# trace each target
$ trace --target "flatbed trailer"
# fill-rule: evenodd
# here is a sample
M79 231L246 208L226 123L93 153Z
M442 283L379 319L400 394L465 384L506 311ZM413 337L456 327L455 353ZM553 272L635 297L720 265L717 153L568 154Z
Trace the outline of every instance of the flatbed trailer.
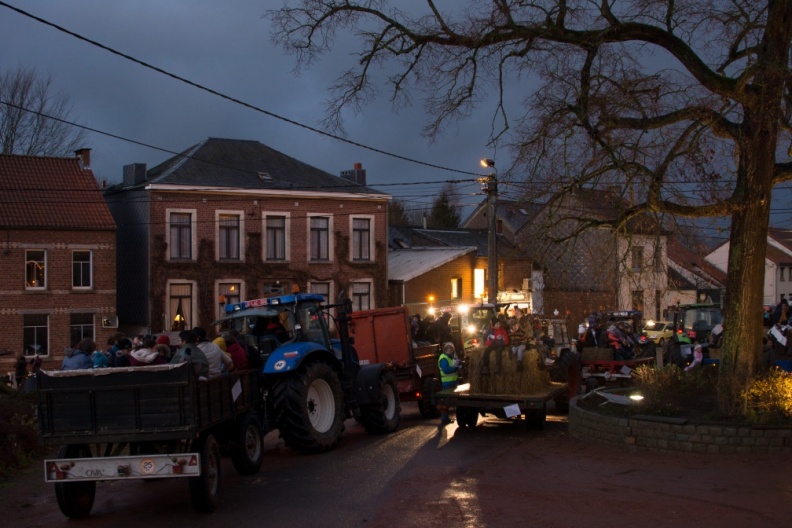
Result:
M491 414L504 419L518 418L524 414L527 428L532 429L541 429L544 425L547 412L547 402L558 397L563 397L569 390L569 384L558 382L551 382L546 388L530 394L504 394L472 393L465 389L464 384L456 389L447 389L439 392L435 395L440 403L456 408L457 423L462 427L476 427L479 415L485 416Z
M242 474L258 473L263 458L264 406L258 370L245 370L209 379L199 378L189 364L68 371L42 371L38 377L37 397L40 437L45 445L60 445L56 458L44 461L45 480L55 484L56 497L61 511L69 518L87 517L93 506L97 481L169 478L187 478L193 504L197 510L210 512L216 508L220 476L220 445L231 451L235 469Z
M632 372L638 367L644 365L656 365L656 357L644 357L628 360L581 360L582 374L583 381L589 391L606 384L627 385L632 384Z

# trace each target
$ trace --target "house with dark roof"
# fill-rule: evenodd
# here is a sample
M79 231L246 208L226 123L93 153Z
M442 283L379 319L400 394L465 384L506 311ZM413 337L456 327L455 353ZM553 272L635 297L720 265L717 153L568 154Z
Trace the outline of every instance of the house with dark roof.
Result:
M667 253L668 257L668 287L663 304L663 309L677 304L700 303L722 303L726 285L726 273L706 260L703 256L693 251L675 237L668 237Z
M764 304L773 306L779 302L783 296L788 299L792 298L792 229L786 229L774 227L769 227L767 237L767 246L765 262L765 274L763 288ZM728 272L728 264L730 243L727 241L714 249L706 255L706 261L710 263L725 273Z
M116 326L116 225L90 167L90 149L82 149L73 157L44 157L0 154L0 225L2 232L0 243L0 265L4 275L3 308L0 312L0 360L4 365L13 364L15 354L22 350L29 358L38 352L49 367L59 368L66 348L89 336L102 346L109 332Z
M429 298L433 299L432 303L440 306L452 304L480 302L486 295L486 277L488 265L488 234L485 229L443 228L431 229L412 227L390 227L389 273L388 278L391 291L390 304L407 304L419 308L429 303ZM529 290L532 274L532 260L503 236L498 236L499 300L530 309L532 300Z
M149 170L142 164L125 165L123 182L105 191L105 198L118 226L118 314L123 324L159 332L208 325L222 313L225 304L297 291L320 292L332 301L342 289L359 310L387 305L387 206L391 196L367 187L365 170L359 165L336 176L311 166L256 141L208 138Z
M583 320L588 313L606 310L641 310L647 318L658 316L668 284L666 245L666 234L657 223L648 218L634 219L623 226L613 225L618 213L628 205L619 188L580 188L563 195L556 201L532 206L528 218L515 234L516 244L534 257L535 263L542 271L543 283L541 287L545 313L556 312L567 314L575 320ZM527 206L522 208L529 213Z

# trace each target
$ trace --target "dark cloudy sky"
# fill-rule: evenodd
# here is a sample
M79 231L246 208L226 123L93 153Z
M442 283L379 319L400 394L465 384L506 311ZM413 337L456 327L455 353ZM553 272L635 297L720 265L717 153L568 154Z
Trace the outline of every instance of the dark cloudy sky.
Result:
M73 106L72 117L82 125L176 152L209 137L257 140L284 153L335 175L362 162L372 186L418 206L441 188L446 179L471 179L475 176L439 170L393 158L334 140L225 100L151 70L0 6L0 67L4 70L20 65L35 68L40 75L53 74L56 88L68 94ZM242 101L297 122L319 129L328 87L352 58L352 42L342 40L330 56L298 77L294 73L295 59L270 43L270 24L264 12L282 6L281 0L147 0L98 2L89 0L7 0L9 4L125 54ZM384 97L358 115L349 114L345 124L348 139L388 152L461 171L480 172L479 158L498 155L486 148L490 108L448 130L434 145L419 134L426 121L419 106L395 111ZM98 178L113 183L121 180L123 165L144 161L150 168L171 156L166 153L90 132L89 145L92 149L92 166ZM458 186L460 204L468 210L483 199L477 182Z
M362 162L370 185L418 208L428 205L446 180L470 179L474 177L415 164L340 142L228 101L151 70L0 6L0 70L22 65L53 76L56 87L69 95L73 108L72 117L80 124L164 149L178 152L209 137L257 140L284 153L335 175ZM354 59L354 39L341 36L330 54L298 77L293 73L296 60L271 43L267 10L280 8L283 0L111 0L5 0L12 5L87 38L216 91L297 122L319 129L328 87ZM510 165L507 151L486 148L495 103L484 101L470 117L451 126L432 144L419 133L427 122L418 98L413 108L393 109L385 96L379 98L358 115L346 114L346 136L352 141L405 157L456 170L483 173L477 162L482 157L495 158L501 171ZM123 165L142 161L152 167L171 156L167 153L93 133L89 137L95 174L111 183L120 181ZM773 225L790 227L790 185L774 194ZM456 187L463 219L484 198L476 182ZM519 97L528 95L532 84L523 78L512 95ZM414 0L398 0L401 9L425 8L425 3Z

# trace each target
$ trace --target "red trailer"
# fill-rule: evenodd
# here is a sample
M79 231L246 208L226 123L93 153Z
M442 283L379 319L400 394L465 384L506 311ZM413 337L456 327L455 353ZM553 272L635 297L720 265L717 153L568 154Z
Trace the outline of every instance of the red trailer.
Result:
M435 395L441 388L438 363L439 345L432 345L413 347L409 317L407 308L400 306L352 312L349 327L350 337L354 337L354 343L361 365L380 363L393 372L396 379L401 401L417 401L421 415L425 418L434 418L439 416Z

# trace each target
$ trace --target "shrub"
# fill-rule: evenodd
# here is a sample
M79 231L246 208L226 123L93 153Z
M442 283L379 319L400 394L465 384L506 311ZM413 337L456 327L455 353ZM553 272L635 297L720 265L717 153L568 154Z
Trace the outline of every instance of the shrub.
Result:
M710 414L716 412L716 387L717 369L701 368L687 373L673 365L667 365L661 368L654 366L639 366L633 374L637 386L644 397L641 404L643 413L661 415L670 415L679 414L682 409L695 410L697 414Z
M749 386L744 395L747 409L746 418L752 422L764 424L775 424L787 422L792 418L792 376L786 371L779 369L774 369L767 374L757 379Z
M29 393L15 393L8 395L0 395L0 477L5 477L24 467L41 454L42 448L38 435L35 401L35 396Z

